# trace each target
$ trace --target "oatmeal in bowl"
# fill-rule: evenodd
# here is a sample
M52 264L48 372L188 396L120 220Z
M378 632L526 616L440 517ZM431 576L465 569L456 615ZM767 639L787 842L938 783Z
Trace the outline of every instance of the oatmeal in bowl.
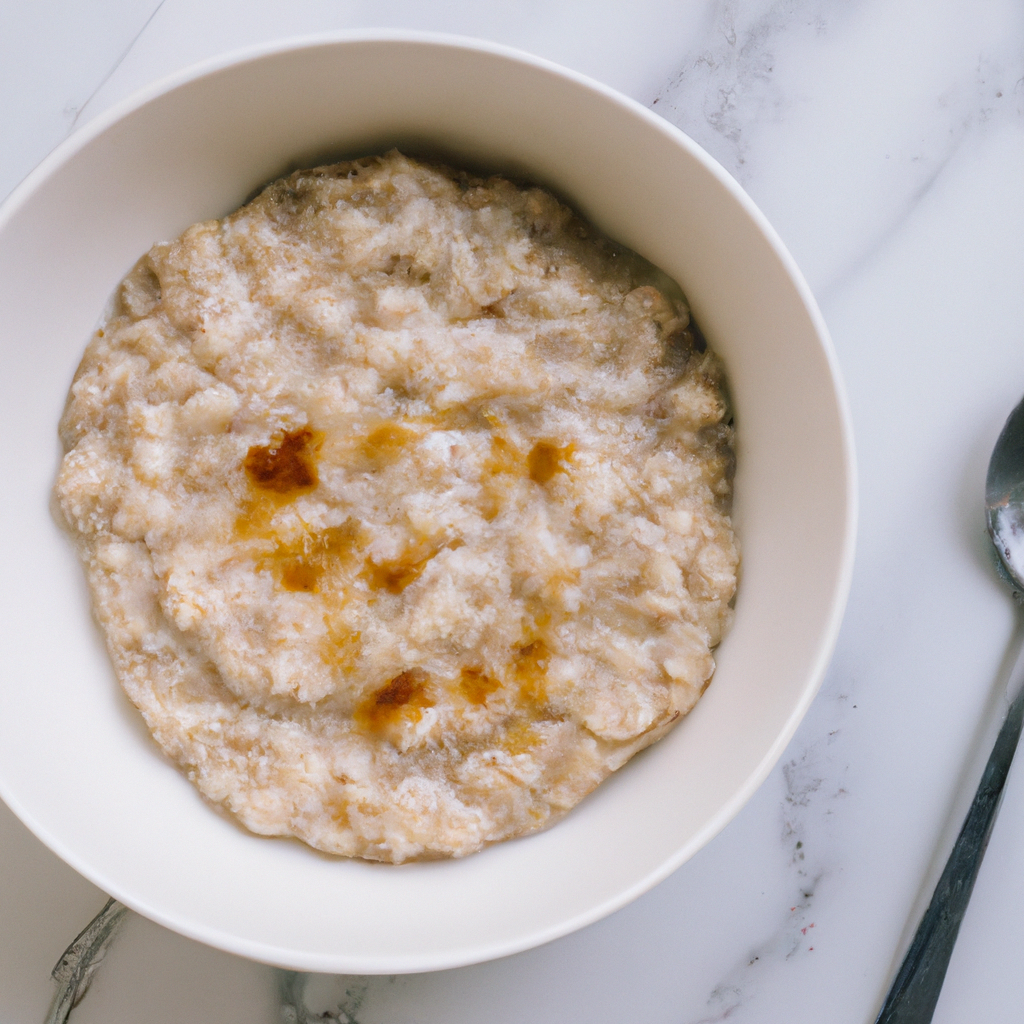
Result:
M738 556L731 526L732 434L720 363L696 329L680 289L637 255L608 240L545 190L425 163L392 153L296 172L223 220L202 222L148 252L120 287L115 308L88 346L61 423L65 454L55 494L86 563L93 599L119 679L158 742L208 798L259 834L295 836L325 852L389 861L465 854L548 826L689 711L712 678L712 654L731 616Z
M799 271L755 205L707 154L652 111L570 71L491 44L399 33L283 41L186 71L84 124L0 207L0 417L9 463L0 544L4 630L0 631L0 796L47 846L107 893L164 926L232 953L302 971L381 975L448 968L522 951L598 920L666 878L728 823L774 766L818 688L837 634L852 567L856 487L848 416L829 336ZM378 249L392 182L410 202ZM742 578L730 609L736 554L731 529L742 540Z

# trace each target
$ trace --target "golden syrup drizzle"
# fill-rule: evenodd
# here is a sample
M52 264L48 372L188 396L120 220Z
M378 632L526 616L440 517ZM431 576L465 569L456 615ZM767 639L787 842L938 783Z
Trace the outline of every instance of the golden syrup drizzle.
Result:
M234 524L234 536L242 540L267 539L268 527L275 514L286 501L281 501L276 496L268 494L254 494L243 502Z
M564 462L571 457L574 448L572 444L560 447L546 441L537 442L525 457L520 450L504 438L496 434L491 438L491 451L483 466L481 515L488 521L492 521L500 512L509 488L508 477L521 478L526 476L540 485L546 485L557 472L566 472Z
M396 462L401 458L405 450L413 444L420 436L418 432L398 422L388 421L374 428L361 442L358 449L359 453L375 470Z
M546 673L550 652L543 640L539 639L517 650L513 663L513 673L519 688L520 701L529 711L540 714L547 706Z
M324 808L336 824L343 828L347 828L350 823L348 807L349 807L349 800L345 794L339 794L325 800L324 804Z
M507 727L501 741L501 747L512 756L528 752L537 743L540 738L539 734L530 721L523 719L514 719Z
M308 533L288 543L280 542L272 553L264 556L258 562L258 569L270 569L283 589L294 592L319 593L324 575L352 564L360 538L360 528L358 522L351 518L340 526L332 527L318 533Z
M491 452L483 467L484 474L491 477L503 474L523 475L525 467L522 455L516 447L499 435L493 435L491 441Z
M428 675L417 667L402 672L370 696L356 708L353 717L357 725L370 732L379 732L391 725L419 716L421 709L434 705L427 690Z
M298 497L315 489L318 482L316 459L324 439L324 434L305 427L295 431L276 435L267 446L251 446L242 464L250 487L250 495L242 504L234 525L235 536L241 539L272 539L266 536L269 525L278 510Z
M462 668L459 683L459 690L469 703L477 705L484 705L490 695L500 688L501 684L498 680L486 674L481 668Z
M374 590L384 590L393 594L400 594L421 575L431 560L446 547L450 550L455 550L463 546L465 542L458 537L445 544L422 541L406 549L399 558L390 561L378 563L368 560L362 574Z
M543 485L549 482L554 476L556 472L565 472L563 462L572 455L573 447L572 443L562 448L545 441L540 441L535 444L527 457L527 465L530 478L537 483Z
M513 661L512 675L519 688L519 711L506 727L500 746L512 755L524 753L541 741L542 737L536 726L537 722L562 720L562 716L554 712L549 705L546 686L547 668L551 654L549 649L542 639L538 639L516 650Z
M491 437L491 451L483 466L481 514L486 521L493 521L501 511L509 485L508 477L519 478L526 475L526 463L520 451L501 436L495 435Z
M279 569L278 578L283 589L295 592L302 592L315 593L319 592L319 582L322 571L321 566L311 565L300 556L282 560Z
M374 590L385 590L392 594L400 594L423 573L427 565L436 555L440 548L420 544L407 550L397 559L381 563L377 563L368 560L363 575Z
M318 435L306 426L296 431L286 432L266 446L251 446L242 464L251 484L259 490L292 498L315 488L318 482L315 457L322 441L322 435Z
M319 651L321 660L325 665L347 672L353 669L361 649L361 631L351 630L339 624L329 615L325 615L324 620L327 627L327 637L321 642Z

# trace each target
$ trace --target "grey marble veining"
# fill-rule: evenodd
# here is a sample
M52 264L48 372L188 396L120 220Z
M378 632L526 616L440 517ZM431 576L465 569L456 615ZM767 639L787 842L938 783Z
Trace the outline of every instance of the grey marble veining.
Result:
M754 196L787 242L817 292L837 287L895 232L965 142L1019 119L1024 111L1024 15L1017 4L953 5L938 8L934 1L893 4L829 0L721 0L708 8L707 22L652 105L712 153Z
M0 63L0 127L4 140L4 156L0 164L0 195L4 196L72 130L95 93L106 82L136 41L156 5L132 0L109 0L100 7L46 0L36 5L5 4L0 9L0 45L4 56Z
M286 35L371 26L418 28L480 36L536 52L621 88L689 133L739 179L778 230L818 295L846 377L858 444L862 514L854 587L837 652L819 697L770 778L724 832L662 885L605 921L535 951L461 970L395 978L313 978L303 983L308 1009L351 1024L601 1024L627 1020L678 1024L870 1021L884 990L913 904L975 751L1013 635L1014 611L991 569L981 518L981 485L989 450L1006 414L1024 389L1024 8L1014 1L724 0L586 6L564 0L485 5L295 0L283 22L279 5L263 0L104 0L92 5L48 1L0 12L0 194L5 193L67 133L143 84L217 53ZM73 1019L78 1024L135 1020L271 1021L277 1016L281 974L193 943L139 918L131 919ZM50 994L49 970L69 940L103 904L104 896L58 862L0 806L0 854L10 883L0 889L0 1018L21 1024L43 1019ZM1024 946L1024 780L1015 771L936 1016L938 1024L1019 1022L1019 959Z

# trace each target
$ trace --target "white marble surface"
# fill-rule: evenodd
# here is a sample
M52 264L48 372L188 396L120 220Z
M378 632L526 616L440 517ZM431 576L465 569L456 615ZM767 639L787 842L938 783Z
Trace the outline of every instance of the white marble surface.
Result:
M1024 12L1017 0L644 0L635 4L525 0L501 4L294 0L286 7L264 0L1 0L0 13L0 197L77 126L138 87L207 56L263 40L330 29L384 26L459 32L518 46L587 73L635 97L683 128L738 177L787 242L820 301L846 375L858 446L863 511L853 592L836 654L821 693L773 774L733 823L694 859L634 905L573 936L505 960L440 974L370 979L316 979L313 1001L360 1024L530 1024L865 1022L873 1020L923 878L998 695L996 681L1014 643L1014 607L992 570L980 510L988 452L1008 411L1024 391ZM266 1022L278 1020L275 972L189 942L138 918L130 921L73 1019L76 1024L173 1021ZM71 937L102 905L104 896L55 859L0 804L0 1021L41 1022L51 995L48 971ZM936 1012L940 1024L1020 1022L1024 915L1024 766L1017 766Z

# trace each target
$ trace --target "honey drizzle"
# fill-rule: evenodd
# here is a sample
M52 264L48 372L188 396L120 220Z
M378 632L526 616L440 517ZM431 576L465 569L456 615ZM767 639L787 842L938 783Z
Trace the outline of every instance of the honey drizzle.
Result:
M406 550L397 560L378 563L368 560L363 575L374 589L383 590L396 595L402 592L422 574L428 564L441 549L422 545Z
M250 487L250 496L243 501L234 525L235 536L241 539L263 538L271 521L278 510L298 497L315 489L318 484L318 475L315 461L324 440L324 435L307 427L275 435L267 446L253 445L241 463Z
M477 705L484 705L491 694L500 688L501 684L498 680L486 674L482 668L463 668L460 675L459 686L460 691L469 703Z
M325 615L324 620L327 630L327 636L320 645L320 657L324 664L347 672L353 669L361 649L361 632L338 625L330 615Z
M559 447L546 441L540 441L535 444L527 457L527 465L530 478L535 482L541 485L547 484L554 476L556 472L565 472L562 462L571 456L574 446L570 444L563 447Z
M266 446L251 446L244 460L243 466L251 484L259 490L291 498L315 488L318 482L315 457L324 437L304 426L298 430L284 433Z
M491 439L491 451L482 468L482 497L481 514L486 521L493 521L501 511L509 486L507 477L521 478L525 475L526 465L521 452L501 436L493 435Z
M329 528L321 532L303 534L298 540L287 543L280 542L272 553L263 556L257 563L258 569L270 569L283 589L294 592L320 593L322 577L331 571L351 565L360 537L360 525L352 518L339 526Z
M358 448L359 453L375 470L398 461L406 448L418 439L419 433L398 422L388 421L377 426L363 439Z
M414 720L419 717L422 709L434 705L427 690L428 676L422 669L412 668L400 673L361 703L354 712L353 719L358 726L370 732L379 732L390 726L398 724L403 720Z
M517 650L513 665L513 673L519 688L520 700L528 706L531 712L540 712L547 707L546 673L550 652L543 639L539 639Z

